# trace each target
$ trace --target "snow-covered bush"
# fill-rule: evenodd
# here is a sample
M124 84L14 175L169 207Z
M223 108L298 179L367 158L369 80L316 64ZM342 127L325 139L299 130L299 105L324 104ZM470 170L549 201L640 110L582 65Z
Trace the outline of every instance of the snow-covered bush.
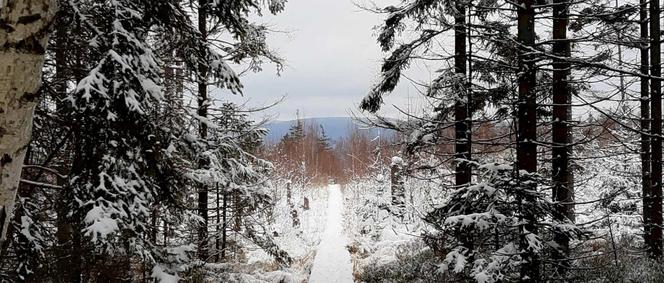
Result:
M426 213L442 202L445 197L445 192L439 189L438 183L435 178L415 178L404 176L405 205L403 210L398 215L392 204L389 179L382 173L388 170L376 170L376 175L352 180L344 186L346 210L345 215L346 230L350 239L349 249L353 259L355 277L364 280L379 280L379 274L387 275L388 269L395 265L402 265L412 257L415 262L425 261L430 256L429 261L434 262L435 258L421 242L420 235L427 226L423 219ZM409 282L406 279L399 281L398 277L409 278L417 272L414 264L409 268L389 274L396 282Z
M578 147L577 154L575 182L576 202L577 219L578 223L589 223L589 228L597 234L604 237L615 236L617 242L624 236L630 237L636 234L642 233L642 213L641 168L640 159L637 153L621 150L622 144L610 144L602 145L593 143ZM595 220L605 218L605 221L595 221ZM638 242L642 242L642 239L634 238Z
M275 258L253 241L238 233L229 233L229 242L237 249L232 252L238 255L226 263L210 263L191 269L186 280L196 281L196 278L206 282L305 282L311 270L317 247L324 229L327 207L327 190L323 187L303 187L295 185L291 185L291 202L289 203L287 195L287 185L289 181L278 176L274 176L269 192L270 197L273 201L270 206L266 207L264 213L254 215L256 221L264 224L261 228L280 249L288 254L293 261L287 268L275 263ZM300 225L294 226L292 210L296 210ZM306 197L310 203L308 209L304 209L304 201Z
M387 282L444 282L445 278L445 274L440 272L437 262L437 259L432 250L419 240L402 244L396 247L397 252L395 260L385 263L379 259L375 258L367 265L357 279L361 282L372 283Z
M613 242L608 238L602 238L586 244L589 253L579 259L576 263L578 269L574 269L571 276L579 282L586 282L597 283L604 282L608 283L615 282L632 282L655 283L664 282L664 264L660 261L653 260L644 256L644 254L638 250L639 247L634 245L636 241L640 236L635 235L629 236L625 235L621 240Z
M430 212L425 219L436 228L436 232L426 236L427 241L436 253L444 254L440 267L442 272L448 272L458 275L460 279L471 280L479 282L496 282L518 280L525 265L539 265L539 258L558 247L546 238L554 232L563 233L573 239L582 236L581 230L567 220L556 220L561 218L555 216L555 205L546 194L542 192L544 181L540 176L522 171L517 173L511 165L492 163L477 166L480 173L477 183L455 189L448 200L440 207Z
M66 281L85 281L118 278L141 280L171 278L178 272L187 269L195 249L182 249L197 241L202 252L213 245L212 234L191 232L212 230L221 235L219 216L215 225L205 221L206 216L219 215L219 197L216 198L217 208L191 209L196 204L206 203L199 191L214 190L226 200L244 213L232 213L248 236L282 257L286 258L258 228L252 230L254 217L270 206L266 173L272 165L252 155L252 143L260 142L265 133L236 105L204 101L211 115L190 109L192 81L210 80L209 86L235 93L242 92L242 83L229 64L247 64L257 72L263 63L273 62L279 65L281 58L272 53L266 44L268 28L248 19L263 12L275 14L283 9L285 1L209 1L200 8L198 2L137 0L73 0L48 2L59 3L55 33L47 50L41 50L47 57L40 103L30 157L26 162L47 170L33 169L24 177L34 181L28 186L21 186L27 200L13 221L11 237L18 240L4 248L27 256L13 258L4 265L2 274L13 280L33 271L32 276L42 281L52 277L51 269L58 268L58 279ZM211 44L194 20L197 14L210 23L228 39L222 44ZM172 251L177 249L185 256L173 256ZM205 136L198 130L209 127ZM50 190L35 190L44 186ZM205 12L195 13L203 7Z

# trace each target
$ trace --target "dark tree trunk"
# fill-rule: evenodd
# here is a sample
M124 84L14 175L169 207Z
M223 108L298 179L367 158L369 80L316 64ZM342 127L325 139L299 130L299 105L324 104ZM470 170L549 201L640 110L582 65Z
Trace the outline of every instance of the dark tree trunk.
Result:
M203 185L199 188L198 197L198 212L203 220L198 229L198 237L199 241L198 252L199 259L205 261L208 256L207 241L208 243L208 188ZM207 67L206 62L200 62L198 68L199 68L198 87L198 115L202 117L207 117L208 107L207 78ZM207 8L208 0L199 0L198 17L198 27L203 39L207 39ZM199 136L204 143L207 139L207 125L201 121L199 129ZM205 58L207 57L206 46L201 46L200 51ZM200 166L205 166L204 161Z
M159 227L159 206L155 203L153 209L152 207L151 220L151 232L150 236L152 243L156 244L157 243L157 239Z
M23 212L27 209L22 205L26 203L17 202L12 221L9 225L7 233L8 241L6 242L12 242L12 237L16 236L14 247L14 251L16 255L16 260L22 263L15 272L27 282L33 281L32 275L30 271L37 266L37 262L35 260L39 257L30 248L30 240L22 233L17 233L16 224L20 225L22 217L26 216ZM22 199L34 199L34 188L30 185L20 183L18 189L17 198ZM32 158L32 146L28 146L23 164L30 164L33 162ZM25 171L23 171L21 175L23 179L39 181L39 177L32 176Z
M455 149L456 169L455 176L456 186L463 186L471 182L471 171L470 164L466 161L471 159L471 116L469 112L470 94L470 89L463 80L466 87L459 88L462 90L459 94L460 100L456 101L454 108L455 118ZM466 65L467 61L466 50L467 29L466 24L466 5L465 1L456 1L457 14L455 16L455 52L454 61L455 73L462 75L465 79L467 71Z
M533 0L520 0L517 7L518 19L518 40L521 45L519 49L519 67L520 75L518 81L518 101L517 118L518 122L517 137L517 169L531 173L535 173L537 169L537 151L536 140L537 136L536 95L536 67L532 56L528 55L535 42L535 31L534 27L535 15L533 4ZM540 276L538 255L529 248L526 238L528 233L537 234L537 220L528 209L523 208L523 204L533 203L531 199L522 199L522 212L525 216L525 232L521 235L520 248L523 252L524 263L521 272L522 282L537 282ZM522 185L529 190L536 190L536 184L529 182Z
M393 213L399 217L403 217L403 215L405 204L405 192L403 176L403 161L400 159L394 159L391 165L391 193L393 209Z
M82 219L80 213L75 213L72 218L73 220L72 227L71 244L72 250L71 248L70 260L68 269L70 273L71 282L74 283L82 282L83 273L84 251L84 247L82 230L84 227Z
M70 219L72 226L70 264L70 269L72 281L68 281L74 283L81 282L83 277L84 251L87 247L84 246L82 230L84 226L83 223L83 218L79 209L73 213ZM70 176L74 176L79 174L83 171L84 163L84 156L91 153L84 152L85 149L84 144L85 140L82 135L83 131L83 126L78 122L73 125L72 134L73 157ZM76 52L75 66L72 76L77 83L81 81L85 76L85 69L83 61L83 50L79 49ZM77 20L75 26L75 32L82 32L81 21ZM68 199L69 203L75 202L73 192ZM79 117L78 121L81 121Z
M56 217L56 230L55 234L56 240L55 254L56 254L55 264L61 272L60 277L63 282L75 282L73 277L81 274L73 274L72 261L72 241L73 231L72 220L68 215L71 208L69 205L73 199L67 188L67 181L62 178L58 178L56 183L66 189L55 192L57 200L55 205ZM67 94L67 83L68 79L67 68L67 53L68 49L67 42L68 25L67 20L68 15L66 15L67 9L61 9L57 15L55 33L55 79L56 77L55 90L59 99L56 105L58 112L65 107L64 99ZM58 169L60 173L66 174L69 169L65 161L65 165Z
M559 221L569 219L574 222L574 193L572 173L570 168L571 136L569 125L571 117L571 98L568 80L570 73L570 65L566 59L553 59L553 82L552 86L553 104L552 140L553 144L552 153L552 164L553 200L560 204L555 214ZM570 57L570 44L567 38L567 29L569 18L568 12L569 6L568 0L554 0L553 15L553 54L558 57ZM554 259L558 264L556 269L561 277L565 273L570 264L566 260L569 256L569 238L563 233L556 232L553 239L559 247L558 251L554 252Z
M221 244L221 260L224 261L226 260L227 237L227 211L228 207L227 202L228 196L227 192L224 192L223 196L222 205L222 224L221 237L222 235Z
M652 188L648 195L643 197L648 201L644 206L644 210L647 210L649 221L645 223L645 241L648 246L648 252L651 257L659 259L662 255L662 147L662 112L661 79L651 78L651 100L652 122L651 126L652 140L651 182ZM651 40L650 53L651 67L650 74L654 77L658 77L661 75L660 20L660 9L658 0L650 0L650 36Z
M290 182L289 181L286 185L286 194L287 202L288 206L292 208L293 207L292 202L292 187Z
M167 219L163 219L165 220L161 223L163 224L162 228L164 232L163 233L163 240L164 246L168 246L169 244L169 234L168 223Z
M220 260L220 241L221 241L220 237L221 215L221 211L222 207L220 205L220 194L219 185L217 185L216 188L216 197L215 195L216 201L216 221L215 226L216 230L215 241L215 262L219 262Z
M235 193L233 197L234 197L234 209L235 211L234 226L233 228L234 232L238 233L240 232L242 228L242 224L243 210L241 203L241 197L239 193Z
M650 169L651 165L651 159L650 155L651 145L651 138L649 134L650 130L650 110L649 77L641 77L640 82L640 107L641 117L640 121L641 133L641 153L640 153L642 169L641 168L642 180L642 191L644 210L643 208L644 236L647 240L649 233L649 225L652 221L650 218L650 195L652 190L651 175ZM648 38L649 33L648 16L648 8L646 0L640 0L640 34L642 42L640 53L640 72L644 75L649 75L649 49Z
M65 281L71 282L74 280L70 277L71 261L70 262L71 256L72 230L71 220L67 215L69 211L68 202L68 197L62 192L58 192L58 198L55 206L56 212L56 233L55 231L56 243L55 253L56 255L56 265L61 272L61 278ZM58 184L63 186L64 189L65 182L59 180Z
M295 228L300 226L300 223L297 209L293 208L291 210L292 223L292 227L294 227Z

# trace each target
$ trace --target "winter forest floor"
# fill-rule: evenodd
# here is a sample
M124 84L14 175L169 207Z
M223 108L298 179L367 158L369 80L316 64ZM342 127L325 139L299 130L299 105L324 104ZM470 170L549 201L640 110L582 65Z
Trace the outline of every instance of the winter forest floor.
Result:
M353 282L351 258L350 254L346 247L348 242L347 237L344 232L342 214L344 209L343 198L340 185L328 185L328 192L327 224L316 254L311 275L309 279L309 283L342 283Z
M413 225L397 225L388 214L378 208L378 204L388 202L389 194L374 194L370 197L362 192L376 189L376 184L370 185L364 182L353 182L345 185L333 184L322 186L308 186L294 185L292 189L292 204L288 203L284 183L276 186L275 197L278 201L275 206L274 217L270 230L275 231L275 241L296 260L289 268L280 270L269 268L272 258L258 247L252 248L248 255L247 269L237 270L237 277L222 278L230 282L348 283L365 281L361 275L366 266L381 265L396 260L397 247L414 239L406 234L400 228ZM299 225L292 225L293 218L290 212L293 206L298 212ZM301 204L304 198L309 200L310 209L304 209Z

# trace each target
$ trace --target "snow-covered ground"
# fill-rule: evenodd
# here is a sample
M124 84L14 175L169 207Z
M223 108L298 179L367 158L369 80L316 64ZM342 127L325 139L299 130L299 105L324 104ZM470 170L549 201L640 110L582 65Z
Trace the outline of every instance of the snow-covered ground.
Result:
M432 205L424 200L440 198L430 186L416 182L407 182L407 212L404 220L395 218L389 211L391 195L388 182L370 179L344 184L343 193L341 185L329 185L325 187L307 186L292 186L292 204L287 203L285 185L281 184L275 186L274 197L277 201L268 228L273 234L275 242L293 257L294 263L288 268L279 270L269 263L274 259L262 250L247 243L247 266L237 272L239 277L234 282L351 283L362 274L364 269L370 266L385 265L398 260L399 255L405 252L417 252L425 247L417 242L423 228L420 215ZM293 226L291 211L292 206L298 211L299 226ZM304 209L303 202L305 196L309 201L310 209Z
M270 283L274 282L289 283L306 283L311 272L316 251L326 227L328 200L328 187L292 185L291 204L287 202L286 183L278 183L274 185L273 197L276 201L271 213L266 227L276 244L293 258L294 262L289 268L281 269L274 264L274 259L263 250L250 242L241 238L237 238L238 242L243 240L246 251L246 262L230 266L229 264L208 264L209 274L224 274L224 277L208 277L210 282ZM292 208L297 211L298 224L294 226ZM305 197L308 202L308 209L305 209Z
M342 283L353 282L351 258L350 254L347 248L348 241L343 229L343 213L344 209L343 200L343 196L339 185L329 185L328 190L329 194L328 201L326 229L322 237L322 241L318 247L317 252L309 282L312 283Z
M307 187L303 189L297 186L293 186L292 193L292 205L297 211L299 221L299 225L294 228L291 207L287 202L285 185L278 185L274 198L278 200L274 208L273 217L269 228L276 235L274 238L276 243L297 261L311 261L315 253L316 246L320 243L322 233L324 233L327 210L328 193L325 187ZM257 247L250 253L249 262L266 261L272 260L273 258ZM309 202L309 209L304 209L304 200L306 197Z
M444 198L444 190L439 190L435 183L416 179L408 179L406 183L406 207L403 219L396 217L390 212L392 208L391 201L390 184L382 175L377 178L371 178L356 180L345 185L345 195L346 231L348 232L355 278L366 280L366 268L397 264L400 258L407 254L414 255L427 249L420 239L423 232L427 228L422 219L425 213ZM388 278L377 282L391 282Z

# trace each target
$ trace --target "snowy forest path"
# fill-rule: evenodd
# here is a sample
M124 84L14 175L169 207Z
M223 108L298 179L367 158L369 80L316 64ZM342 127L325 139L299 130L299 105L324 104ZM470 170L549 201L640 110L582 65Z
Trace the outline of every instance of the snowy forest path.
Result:
M309 283L340 283L353 282L351 257L349 252L346 247L348 241L343 229L343 212L344 208L343 201L343 195L341 191L340 185L328 185L328 192L327 225L318 248L309 280Z

